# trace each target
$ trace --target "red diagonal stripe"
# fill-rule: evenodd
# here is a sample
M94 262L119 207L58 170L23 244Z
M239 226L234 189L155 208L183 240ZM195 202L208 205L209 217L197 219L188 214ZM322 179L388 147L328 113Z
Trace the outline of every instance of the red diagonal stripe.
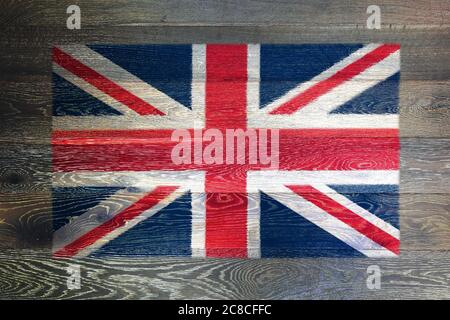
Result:
M179 187L173 186L162 186L157 187L148 194L136 202L131 205L108 221L101 225L91 230L73 242L53 253L55 257L72 257L85 248L91 245L114 230L123 226L126 222L131 220L145 211L151 208L157 204L162 200L175 191Z
M53 50L53 61L59 65L92 85L101 91L107 94L136 112L141 115L163 115L165 114L145 101L126 90L99 73L80 62L64 52L60 49L55 47Z
M399 249L400 241L350 210L329 197L325 194L316 189L311 186L305 185L295 185L291 186L286 186L294 192L341 221L345 223L365 236L380 245L398 255L399 253Z
M379 62L398 50L400 49L400 46L396 44L385 44L375 49L339 71L330 77L316 84L270 112L270 114L291 114L304 107L308 104L322 95L330 91L344 82L349 80L375 64Z

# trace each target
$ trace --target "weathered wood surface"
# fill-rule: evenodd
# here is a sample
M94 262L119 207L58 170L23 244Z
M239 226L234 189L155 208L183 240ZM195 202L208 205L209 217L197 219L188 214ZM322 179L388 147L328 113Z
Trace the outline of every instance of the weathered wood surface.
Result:
M52 224L52 210L51 195L48 191L39 193L17 193L1 194L0 205L0 247L5 249L9 247L20 248L51 248ZM447 194L402 194L400 198L400 221L402 238L401 251L428 250L433 251L450 249L450 217L448 213L450 209L450 203ZM372 195L372 198L381 197L390 198L391 194ZM256 195L252 194L248 196L250 202L254 201ZM120 200L115 205L121 206Z
M296 0L288 0L278 1L275 6L272 1L264 0L231 0L213 1L195 0L179 1L175 0L161 1L124 1L102 0L94 2L88 0L76 1L83 9L85 17L84 26L114 25L122 26L126 25L133 26L144 24L165 26L170 25L222 26L226 25L239 26L268 24L272 26L297 25L313 28L322 27L328 29L339 27L355 28L359 27L364 28L367 16L366 11L367 7L373 3L368 0L364 1L337 1L327 0L321 1L307 0L300 3ZM383 8L383 26L404 26L420 28L441 27L449 26L450 9L446 0L427 0L409 1L381 0L376 3ZM15 21L37 26L52 26L59 23L65 16L65 9L68 5L73 4L70 0L57 1L39 0L27 0L23 1L5 1L2 7L10 13L3 21ZM45 20L38 16L45 16Z
M10 298L31 299L35 298L48 299L179 299L187 298L194 299L418 299L422 298L435 299L449 299L450 259L448 251L429 252L425 251L405 252L397 259L265 259L261 260L217 259L204 260L171 258L161 259L152 258L144 259L104 259L60 260L50 259L45 252L35 251L24 251L20 252L2 251L0 255L0 299ZM366 288L367 267L371 265L378 265L382 273L381 290L370 290ZM81 290L68 290L66 283L68 274L67 267L71 264L80 265L81 275Z
M48 143L51 131L51 96L50 73L46 76L16 75L9 71L4 73L0 73L0 77L10 75L17 79L0 81L2 92L0 99L0 118L16 122L12 127L9 121L0 121L0 142L7 142ZM438 80L434 81L416 80L407 81L402 79L400 85L400 137L428 137L433 138L450 137L450 110L448 106L450 102L450 80ZM43 62L47 67L46 74L51 69L50 63ZM5 61L10 61L14 57L10 57Z
M402 138L401 143L401 152L400 156L401 171L400 175L401 183L401 193L447 193L450 189L450 173L448 169L450 165L450 138ZM51 148L49 144L22 143L13 143L3 142L0 152L0 192L31 192L48 191L50 187L51 155ZM75 159L69 159L68 163L74 163ZM327 159L331 163L333 159Z
M366 30L366 8L372 1L305 1L287 0L278 2L249 0L204 1L200 0L138 1L76 1L82 7L82 30L66 30L66 8L72 1L23 0L0 2L0 88L0 263L0 299L21 298L27 299L40 298L138 298L142 299L181 298L199 299L214 298L260 298L289 299L301 298L346 299L450 298L450 48L450 2L444 0L424 1L404 1L390 0L377 2L382 11L382 30ZM58 44L83 43L200 43L204 42L297 43L321 43L396 42L401 44L400 124L401 148L400 220L402 241L400 258L387 260L359 259L198 260L165 258L135 259L120 258L104 260L88 259L72 262L82 265L82 290L68 291L65 283L67 262L49 259L49 248L51 241L51 197L50 192L51 150L49 145L51 129L51 47ZM372 264L379 264L384 276L381 290L370 291L365 286L366 268ZM12 251L7 248L23 249L36 248L31 250Z
M46 26L42 27L27 26L19 27L13 26L5 28L0 36L0 44L3 48L0 57L9 61L0 67L2 74L0 79L9 79L14 75L49 75L48 67L51 63L50 49L56 45L84 43L93 44L97 43L106 44L117 43L121 44L148 43L282 43L401 43L401 74L402 80L447 80L450 69L450 50L448 28L425 30L395 29L391 30L381 30L377 33L372 30L360 29L344 29L324 30L294 26L276 27L261 26L257 27L239 27L229 26L225 27L213 26L209 27L183 26L154 27L144 26L131 27L105 26L94 27L73 31L65 29L65 25L57 25L53 27Z

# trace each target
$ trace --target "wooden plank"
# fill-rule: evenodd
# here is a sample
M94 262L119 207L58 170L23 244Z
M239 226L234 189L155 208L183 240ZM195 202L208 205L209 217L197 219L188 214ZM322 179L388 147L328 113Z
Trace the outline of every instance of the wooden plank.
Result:
M450 240L450 214L450 196L447 194L402 194L400 197L400 214L401 248L406 248L410 250L432 250L433 246L439 247L443 250L449 250Z
M52 205L51 194L47 192L29 193L0 194L0 248L50 248L51 240L53 230L52 221ZM450 209L450 194L401 194L400 201L401 251L428 250L433 251L450 250L450 217L448 213ZM396 199L392 194L372 194L364 199L372 201L383 199L380 203L388 204ZM123 206L119 198L116 202L110 200L112 206ZM62 210L61 204L56 203L53 209ZM248 201L255 201L256 195L251 194ZM93 201L93 195L83 201ZM137 244L133 243L130 249L136 248ZM74 196L67 190L67 197ZM378 212L384 208L380 207Z
M401 142L401 172L400 176L401 186L400 193L448 193L450 189L450 182L448 168L450 164L449 154L450 142L448 138L427 139L409 138L403 138ZM48 190L50 186L51 158L51 148L49 144L24 144L3 142L0 152L0 163L2 168L0 172L0 192L35 192Z
M46 76L23 76L18 80L0 81L3 92L0 98L2 106L0 110L0 118L10 120L0 122L0 141L11 142L48 143L51 130L51 112L52 104L50 79ZM450 92L448 88L450 84L450 80L442 81L402 81L400 88L400 137L450 137L450 107Z
M0 255L0 299L190 299L372 299L449 299L450 269L450 253L417 251L404 253L399 258L389 259L295 259L235 260L213 259L203 260L175 258L119 259L106 259L58 260L50 259L45 252L33 251L15 251L1 250ZM366 285L367 269L370 265L378 265L382 273L380 290L369 290ZM66 268L74 264L80 266L81 276L81 289L68 291L66 283L68 275Z
M401 163L401 197L402 253L399 259L388 260L358 259L321 259L251 260L130 259L86 260L76 262L82 264L82 291L70 291L65 288L67 262L48 259L48 252L30 251L23 253L0 250L0 298L192 298L281 298L333 298L337 299L360 298L434 298L449 299L450 266L449 241L449 132L450 20L450 2L443 0L406 2L393 0L379 1L382 12L382 30L366 30L366 9L370 1L323 2L286 0L275 4L269 1L243 0L208 1L192 0L146 1L142 0L115 2L104 0L100 2L82 1L82 30L72 31L66 29L66 6L72 2L68 0L55 2L23 0L0 3L0 23L3 28L0 37L0 84L4 89L0 98L0 192L7 192L0 196L0 243L9 247L48 247L51 233L50 178L51 85L49 75L51 64L50 49L54 44L75 43L189 43L215 42L318 43L396 42L402 44L402 63L400 132L402 136ZM365 270L368 265L380 263L383 273L382 290L370 291L365 287ZM408 137L427 137L431 139L412 139Z
M2 248L30 248L49 247L51 242L53 229L52 222L52 205L50 193L28 193L24 194L1 194L0 199L0 240Z
M99 43L104 44L181 43L322 43L398 43L401 45L402 80L448 80L450 73L450 41L449 28L426 30L420 30L398 29L377 31L361 29L337 30L327 30L325 34L323 30L312 28L303 28L296 26L289 26L221 27L213 26L191 27L110 27L86 28L77 31L69 30L64 27L35 27L24 26L6 28L0 38L0 44L4 48L0 54L0 60L5 62L0 65L1 79L7 79L14 75L48 75L51 59L50 48L56 45L80 43L85 44Z
M4 192L31 192L36 191L49 190L51 173L51 149L50 145L28 146L2 144L0 159L1 166L0 175L0 189Z
M208 1L195 0L181 1L174 0L160 1L122 1L118 4L112 0L104 0L95 2L84 0L77 2L82 11L84 26L151 25L169 26L174 25L244 25L267 24L271 26L278 25L300 25L310 27L331 29L336 27L345 28L365 27L367 16L366 9L372 4L369 0L346 1L320 1L309 0L300 2L293 0L285 0L274 5L272 1L242 0ZM392 0L383 0L376 3L381 7L383 27L440 27L447 24L450 11L448 1L440 0L407 2ZM73 3L67 0L57 2L22 0L22 1L2 3L2 10L9 13L4 19L16 24L25 23L33 25L43 25L52 26L64 23L67 16L66 8Z

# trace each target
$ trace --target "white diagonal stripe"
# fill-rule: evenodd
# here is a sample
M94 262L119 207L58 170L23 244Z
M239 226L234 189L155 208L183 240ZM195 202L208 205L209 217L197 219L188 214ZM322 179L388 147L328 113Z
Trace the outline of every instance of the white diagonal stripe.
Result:
M361 207L346 197L340 194L331 188L323 184L312 184L312 187L327 195L327 196L356 214L390 235L396 239L400 239L400 231L396 228L387 222Z
M193 73L192 96L192 110L185 107L173 99L99 54L85 46L75 45L58 47L63 51L82 63L114 82L126 90L165 113L165 116L155 115L140 115L88 83L55 63L55 72L62 75L71 82L124 114L123 116L85 116L81 117L73 116L59 116L53 117L53 129L58 130L94 130L147 129L200 128L204 126L204 75L206 67L202 61L205 57L205 45L193 45Z
M109 95L103 92L81 78L73 74L59 65L53 62L53 71L58 75L67 81L78 87L89 94L98 99L112 108L119 111L124 115L139 117L139 114L122 103L113 98Z
M183 171L182 173L174 171L155 171L146 172L124 171L102 172L87 171L67 172L54 172L52 186L57 187L77 187L81 186L100 187L117 187L132 188L128 190L121 190L77 218L70 224L59 229L55 234L53 249L54 252L75 240L90 230L105 222L105 220L97 221L97 216L104 217L105 209L108 213L108 220L118 213L150 192L156 186L167 186L182 185L184 189L179 188L174 192L177 196L168 196L164 203L168 204L189 190L191 191L192 222L191 249L193 257L205 257L205 225L206 219L204 186L205 174L201 171ZM94 244L88 248L83 249L77 256L85 256L119 235L129 229L120 228L106 237L101 238ZM164 207L159 204L140 215L140 219L149 217ZM133 227L135 223L128 222L127 226Z
M397 51L353 78L341 84L292 114L286 115L268 114L273 110L319 82L328 78L343 68L359 59L366 54L381 46L381 44L370 44L360 49L309 81L303 83L291 90L286 94L262 109L259 109L259 102L248 105L248 127L255 128L322 128L326 129L337 128L366 128L370 129L399 128L399 114L330 114L331 111L399 71L400 67L400 53ZM251 82L248 87L249 95L259 96L259 82Z
M269 113L275 109L279 106L289 101L298 95L307 90L317 83L322 81L328 78L340 70L360 59L367 54L377 48L381 46L381 44L369 44L360 49L355 51L347 57L340 61L318 75L314 77L310 80L302 83L281 97L277 99L262 109L264 112Z
M118 191L95 206L90 208L84 213L78 217L74 217L72 221L55 231L53 235L53 252L57 251L76 240L88 232L108 221L147 194L149 192L131 192L125 189Z
M395 257L397 255L383 247L351 227L310 202L299 196L284 185L282 193L267 192L262 187L262 191L267 193L271 197L284 205L303 217L347 244L368 257Z
M112 81L124 89L150 104L167 115L174 114L181 112L190 113L191 111L170 97L119 66L88 47L83 45L69 45L65 46L59 46L58 48L83 64Z
M79 251L74 257L83 257L87 256L92 252L100 248L109 242L135 226L139 223L149 218L174 201L178 198L184 195L188 190L184 188L179 188L174 192L169 195L160 201L150 209L146 210L123 225L115 229L103 237L99 239L91 245Z
M398 50L381 61L368 68L359 74L337 86L328 92L324 94L297 111L295 112L305 117L313 117L316 115L324 115L328 113L352 99L370 88L392 76L400 70L400 54Z

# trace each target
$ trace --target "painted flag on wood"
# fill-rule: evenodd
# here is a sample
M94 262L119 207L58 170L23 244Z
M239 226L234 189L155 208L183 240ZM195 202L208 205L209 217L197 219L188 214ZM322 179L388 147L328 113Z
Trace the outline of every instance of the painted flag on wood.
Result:
M195 44L191 45L88 45L60 46L53 48L53 216L54 226L53 253L55 257L127 255L133 256L260 257L390 257L399 255L398 183L399 176L398 92L400 64L400 46L395 44L316 44L294 45ZM182 149L181 159L174 159L174 154Z

